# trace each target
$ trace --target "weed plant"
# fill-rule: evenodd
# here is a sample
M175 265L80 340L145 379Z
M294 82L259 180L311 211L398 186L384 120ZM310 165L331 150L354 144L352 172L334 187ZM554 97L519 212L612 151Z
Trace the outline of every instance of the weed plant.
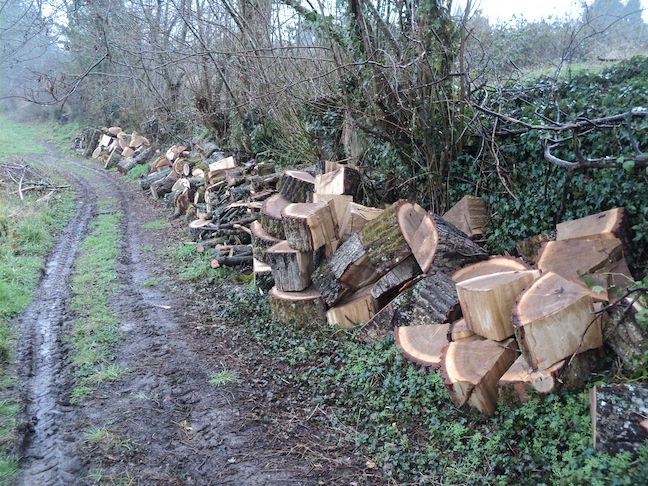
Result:
M353 331L332 329L304 329L294 325L280 324L272 318L267 301L252 287L244 292L231 296L232 304L223 316L241 326L257 340L266 364L254 379L270 404L292 416L307 416L333 431L332 440L351 449L371 467L377 467L388 477L399 483L416 484L645 484L648 480L648 443L636 459L625 452L614 457L595 451L592 446L588 399L584 393L563 393L535 398L515 408L501 404L493 417L486 417L471 409L457 409L452 403L439 373L420 370L402 358L391 338L372 344L355 342Z

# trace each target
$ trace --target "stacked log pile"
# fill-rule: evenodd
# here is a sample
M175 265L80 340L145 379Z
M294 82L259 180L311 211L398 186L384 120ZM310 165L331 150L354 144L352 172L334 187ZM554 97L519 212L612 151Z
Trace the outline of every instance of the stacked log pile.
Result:
M419 366L440 370L456 406L470 405L487 414L495 412L500 396L510 401L526 401L531 392L552 393L563 387L580 387L605 340L629 365L643 352L647 336L632 316L639 312L633 299L621 314L614 304L634 282L626 258L631 240L624 210L620 208L558 225L555 241L543 241L534 262L506 256L491 256L474 241L483 235L488 213L481 198L466 197L442 217L424 209L414 201L400 200L385 208L370 208L353 201L362 175L354 168L336 164L277 173L272 166L251 162L242 166L210 144L200 147L174 146L152 158L140 185L155 198L167 200L174 217L186 216L198 251L211 254L212 266L250 265L256 274L271 273L275 283L268 296L273 313L282 322L356 328L356 338L367 341L381 339L392 332L401 354Z

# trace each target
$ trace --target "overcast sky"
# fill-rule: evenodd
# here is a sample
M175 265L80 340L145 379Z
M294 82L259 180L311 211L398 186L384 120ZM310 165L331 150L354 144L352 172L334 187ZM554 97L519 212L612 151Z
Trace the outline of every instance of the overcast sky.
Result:
M580 8L580 0L473 0L473 8L480 8L485 15L494 21L505 21L510 19L514 15L521 16L528 20L533 21L548 17L551 15L558 16L564 16L569 14L578 15ZM648 0L642 0L642 7L644 8L643 17L648 22ZM465 5L465 0L460 0L455 3Z

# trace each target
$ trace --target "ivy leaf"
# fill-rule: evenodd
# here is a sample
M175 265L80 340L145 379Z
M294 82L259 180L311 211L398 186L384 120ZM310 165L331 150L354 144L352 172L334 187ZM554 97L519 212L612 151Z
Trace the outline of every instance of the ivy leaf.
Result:
M631 160L628 160L623 162L623 169L629 172L633 170L635 166L635 162Z
M601 293L605 291L604 287L600 285L595 285L591 287L591 290L596 293Z

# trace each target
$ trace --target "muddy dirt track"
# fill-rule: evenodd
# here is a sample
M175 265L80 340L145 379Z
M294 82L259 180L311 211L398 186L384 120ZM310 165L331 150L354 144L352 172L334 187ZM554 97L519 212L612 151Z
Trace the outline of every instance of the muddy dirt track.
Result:
M254 409L264 405L253 399L244 374L238 383L219 388L208 385L211 372L220 371L238 351L216 336L197 332L203 311L191 307L201 297L188 288L169 279L157 286L141 285L148 280L160 277L160 250L177 244L183 236L179 229L144 229L143 224L167 215L132 184L81 159L61 159L52 154L44 161L66 175L77 192L77 211L48 258L33 304L18 322L19 337L16 372L26 406L20 425L22 440L19 484L28 486L43 485L124 484L159 485L265 485L355 484L353 467L315 467L307 456L294 454L295 445L257 418ZM121 323L122 342L115 352L115 363L129 371L121 380L102 384L92 396L73 406L69 401L73 385L65 336L74 317L69 309L71 269L90 221L102 212L123 212L121 253L118 262L118 296L111 304ZM105 430L104 439L96 442L84 440L89 430Z

